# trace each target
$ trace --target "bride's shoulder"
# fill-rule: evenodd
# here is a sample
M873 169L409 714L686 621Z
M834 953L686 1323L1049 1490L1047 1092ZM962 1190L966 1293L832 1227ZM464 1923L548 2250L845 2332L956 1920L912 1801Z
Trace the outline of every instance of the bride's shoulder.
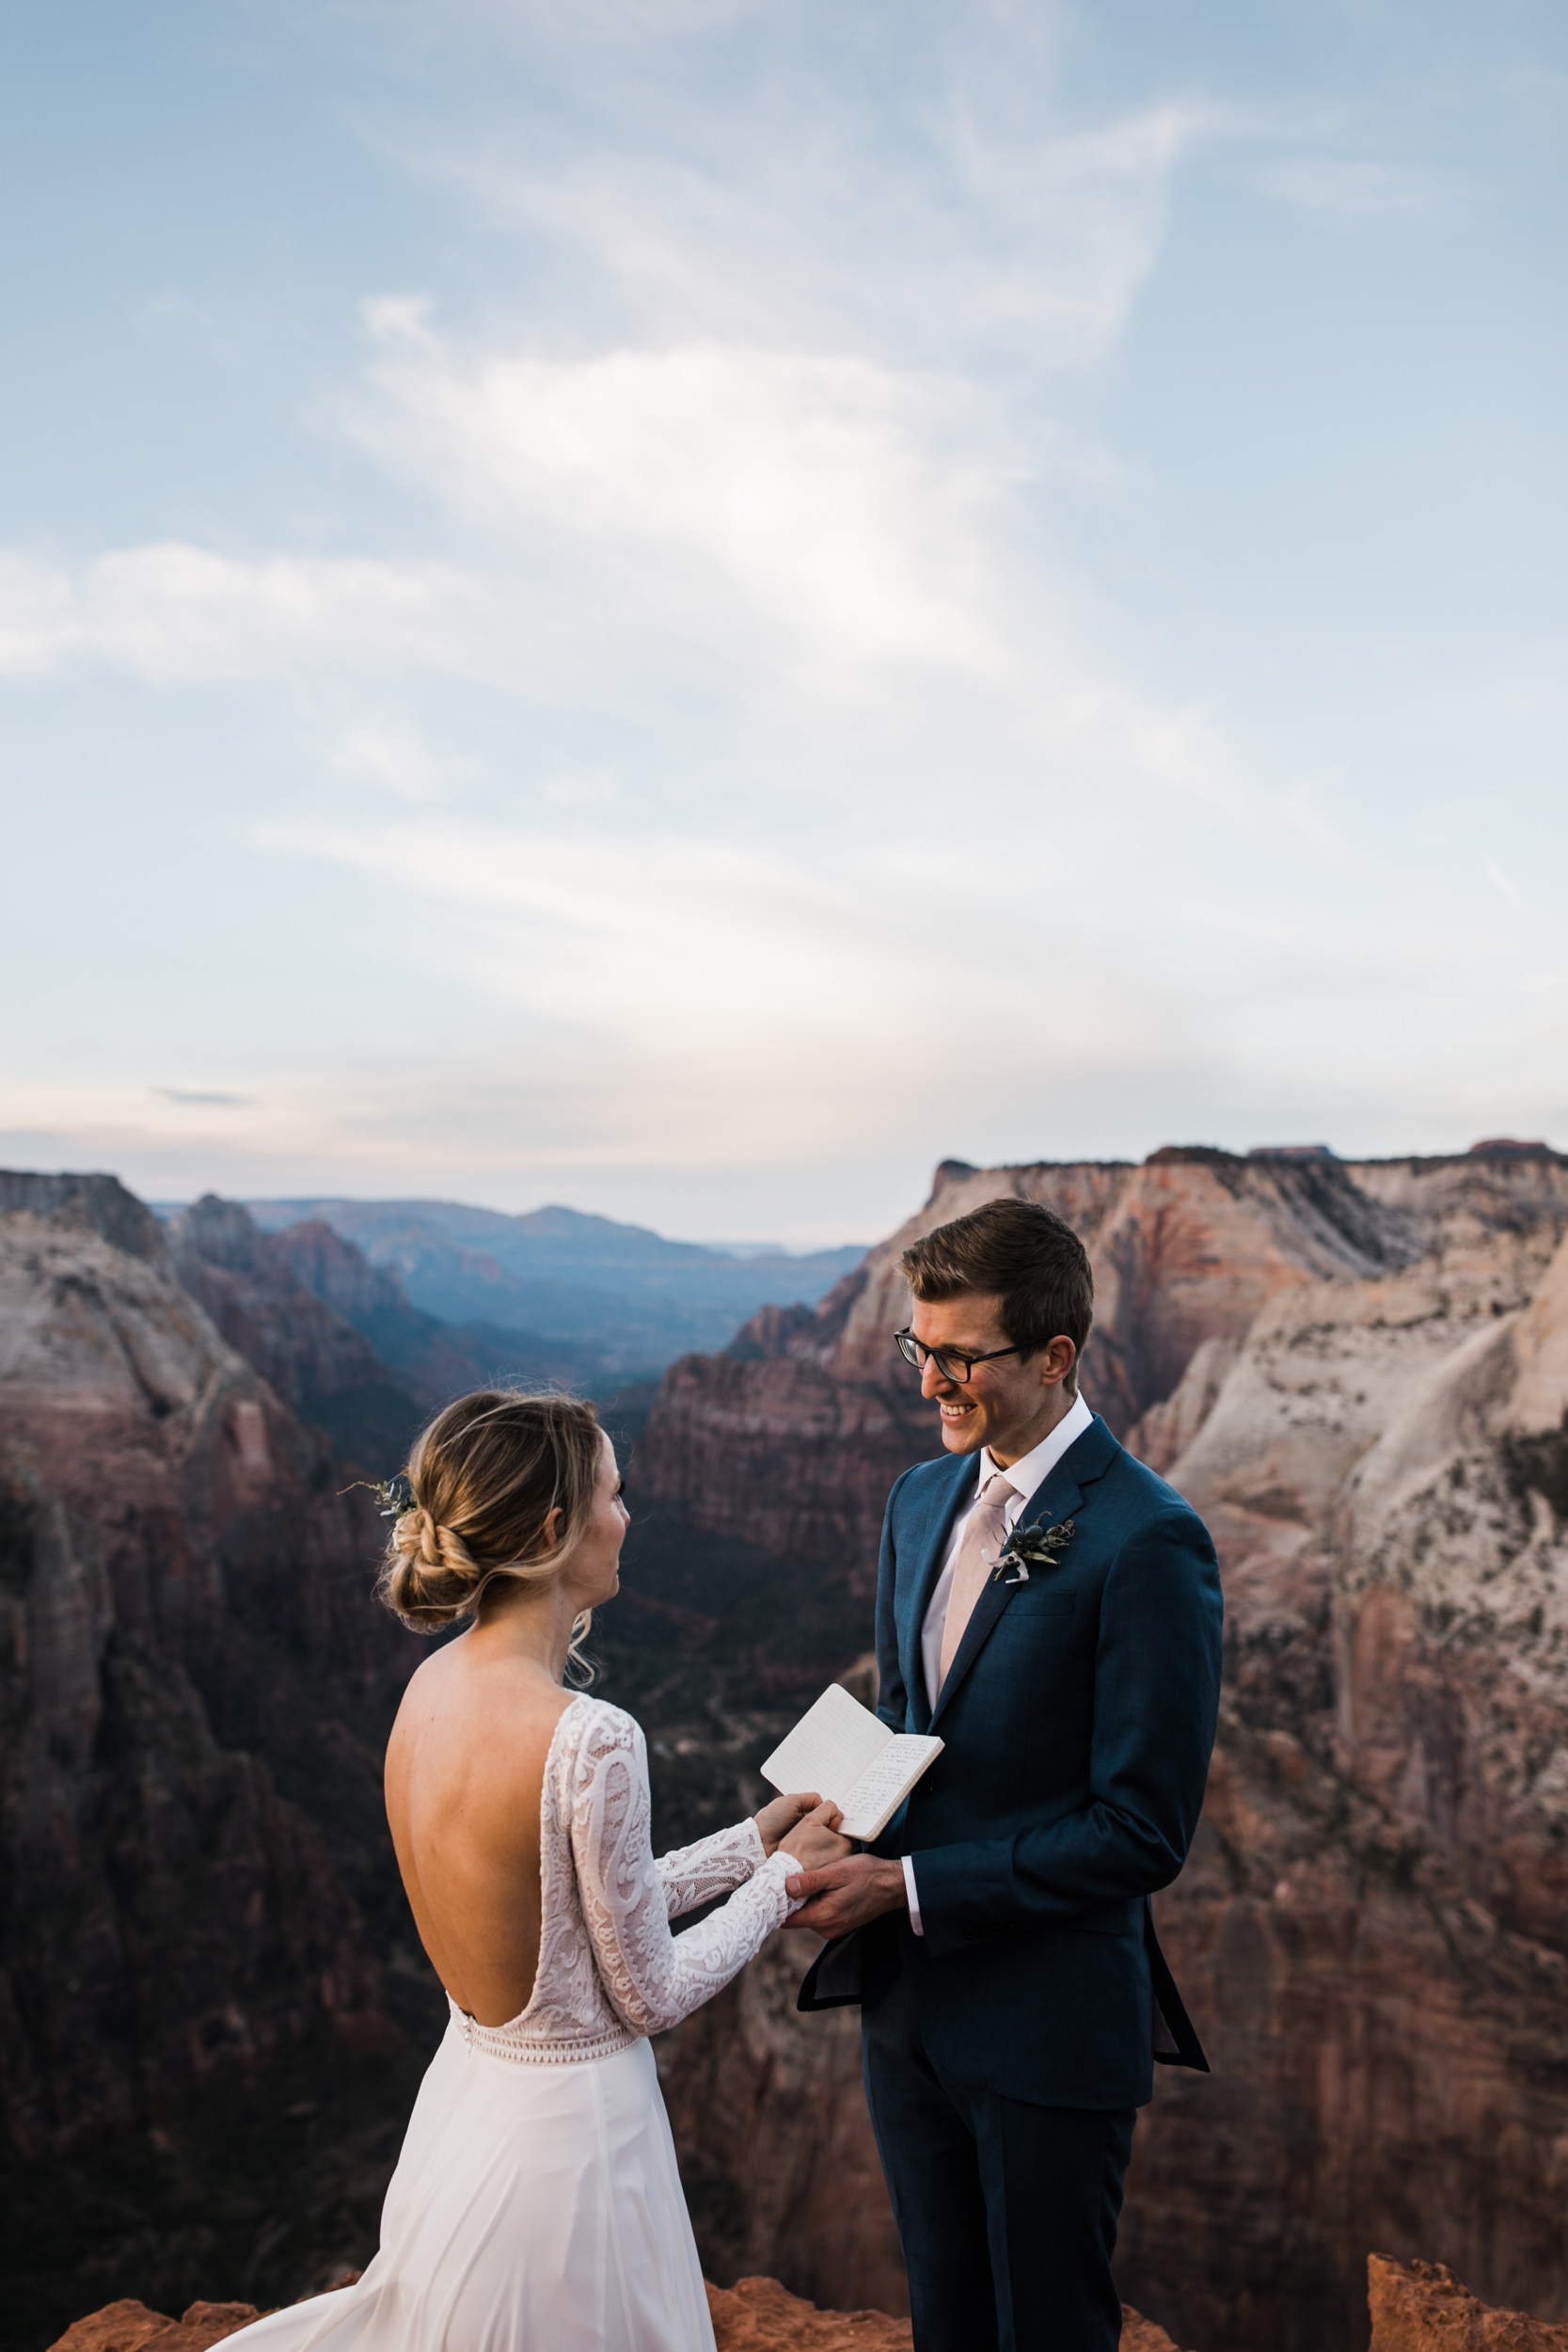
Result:
M605 1700L578 1692L565 1709L559 1728L562 1748L576 1759L594 1762L617 1751L641 1756L644 1738L634 1718L621 1708Z

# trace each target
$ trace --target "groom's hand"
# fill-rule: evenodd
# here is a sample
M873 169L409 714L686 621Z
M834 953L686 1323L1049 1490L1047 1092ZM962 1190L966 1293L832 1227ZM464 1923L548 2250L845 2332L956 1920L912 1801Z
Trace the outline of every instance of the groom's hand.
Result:
M823 1802L817 1794L796 1793L779 1796L762 1808L753 1818L767 1855L770 1857L791 1831L821 1806ZM837 1809L829 1807L832 1819L826 1824L831 1827L838 1817Z
M806 1929L828 1938L843 1936L886 1912L907 1907L907 1893L902 1864L860 1853L817 1869L803 1871L784 1882L790 1899L803 1896L809 1899L783 1923L788 1929Z

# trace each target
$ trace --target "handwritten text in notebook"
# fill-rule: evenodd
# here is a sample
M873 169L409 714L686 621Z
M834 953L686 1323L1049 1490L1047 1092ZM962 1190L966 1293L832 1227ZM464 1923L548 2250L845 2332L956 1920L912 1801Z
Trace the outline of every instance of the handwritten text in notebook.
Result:
M878 1836L920 1777L943 1748L941 1739L895 1733L836 1683L826 1691L762 1765L763 1775L780 1791L816 1791L841 1807L843 1835L865 1842Z

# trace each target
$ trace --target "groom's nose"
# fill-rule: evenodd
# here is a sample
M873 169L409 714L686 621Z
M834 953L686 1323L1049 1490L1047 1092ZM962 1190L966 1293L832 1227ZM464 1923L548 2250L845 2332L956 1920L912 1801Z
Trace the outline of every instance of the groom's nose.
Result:
M952 1391L956 1385L950 1378L940 1370L935 1357L928 1357L922 1370L921 1384L923 1397L929 1399L943 1395Z

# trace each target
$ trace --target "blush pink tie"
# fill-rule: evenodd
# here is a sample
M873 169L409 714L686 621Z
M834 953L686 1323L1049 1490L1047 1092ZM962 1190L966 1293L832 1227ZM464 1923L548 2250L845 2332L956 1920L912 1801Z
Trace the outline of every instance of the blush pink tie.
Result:
M999 1470L992 1472L966 1526L955 1564L940 1652L940 1683L944 1683L981 1591L992 1574L1006 1534L1005 1511L1018 1492Z

